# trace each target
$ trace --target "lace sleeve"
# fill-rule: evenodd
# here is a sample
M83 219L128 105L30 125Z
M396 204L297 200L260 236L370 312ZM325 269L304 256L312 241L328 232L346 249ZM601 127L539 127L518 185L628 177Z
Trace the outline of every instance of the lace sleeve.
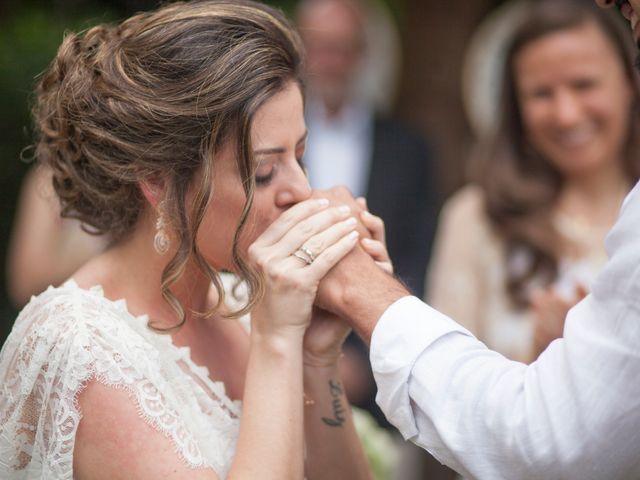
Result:
M225 468L206 461L190 427L198 422L197 396L190 392L189 378L176 371L162 371L163 360L157 350L123 320L127 308L109 308L117 303L78 293L83 290L53 289L32 300L20 315L0 355L0 479L43 478L72 479L75 436L81 417L77 402L78 394L89 381L95 380L109 386L128 389L136 400L138 409L145 420L172 440L180 456L192 467L210 465L219 472ZM218 443L208 447L227 453L234 446ZM181 377L182 385L177 388L173 377ZM223 419L215 418L219 425Z

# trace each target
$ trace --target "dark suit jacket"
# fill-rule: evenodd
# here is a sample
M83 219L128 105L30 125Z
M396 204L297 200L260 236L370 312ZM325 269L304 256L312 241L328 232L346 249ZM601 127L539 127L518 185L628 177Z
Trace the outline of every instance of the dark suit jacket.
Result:
M438 214L438 194L434 191L433 160L426 142L421 135L396 121L380 116L373 116L372 145L365 193L369 210L384 219L388 251L394 265L395 273L410 289L417 296L422 298L424 290L424 280ZM358 406L369 410L383 426L391 427L375 402L376 387L368 360L368 349L356 335L351 334L344 347L357 355L348 357L350 361L358 362L361 375L365 375L366 391L350 392L350 400ZM314 126L310 120L310 130Z
M366 196L369 210L384 219L388 250L394 265L395 273L418 297L422 298L425 286L425 275L437 221L439 196L434 187L433 158L425 140L421 135L397 122L377 116L374 120L372 156ZM354 349L360 359L362 376L366 374L369 391L353 403L370 412L382 426L391 427L375 402L376 387L368 360L368 349L356 335L352 333L347 340L344 349Z
M435 189L434 166L432 156L423 136L393 120L377 117L374 121L372 158L366 195L369 209L372 213L381 217L385 223L388 250L394 264L396 275L421 299L424 291L424 280L437 221L439 196Z

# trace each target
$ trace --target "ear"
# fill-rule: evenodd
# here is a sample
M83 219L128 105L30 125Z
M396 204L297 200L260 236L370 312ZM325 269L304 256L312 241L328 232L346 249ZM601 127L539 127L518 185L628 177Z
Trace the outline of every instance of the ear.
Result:
M154 179L149 179L143 180L138 183L140 190L147 201L151 205L153 209L157 209L158 205L163 199L165 194L164 181L158 178Z

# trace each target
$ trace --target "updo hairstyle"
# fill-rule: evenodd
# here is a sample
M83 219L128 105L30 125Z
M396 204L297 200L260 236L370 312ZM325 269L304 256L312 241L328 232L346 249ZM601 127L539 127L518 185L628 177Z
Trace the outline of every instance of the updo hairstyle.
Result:
M164 213L179 243L177 252L162 273L162 294L185 323L186 315L170 288L182 275L190 258L209 277L219 293L218 308L225 297L218 274L204 259L196 243L197 233L210 199L213 163L222 146L232 141L235 147L238 169L246 196L246 202L235 233L232 251L235 268L248 283L250 301L246 307L231 316L241 315L251 308L262 293L262 283L258 273L248 265L238 250L238 240L251 207L255 184L250 132L254 115L261 105L293 80L302 86L303 50L298 35L279 11L252 1L211 0L170 4L155 11L137 14L116 26L102 24L78 34L66 34L55 59L39 81L34 115L37 136L36 157L53 171L53 185L62 205L62 216L79 219L88 231L119 241L129 235L145 208L146 202L139 187L140 181L161 179L165 184ZM197 180L195 199L187 203L187 192Z

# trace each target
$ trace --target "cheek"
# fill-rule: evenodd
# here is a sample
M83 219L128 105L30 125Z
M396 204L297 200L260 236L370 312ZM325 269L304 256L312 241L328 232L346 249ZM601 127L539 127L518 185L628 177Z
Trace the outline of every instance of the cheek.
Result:
M618 138L625 136L628 129L628 125L630 120L630 104L632 99L620 92L616 92L608 95L603 93L590 99L588 106L588 110L593 119L600 124L603 132L610 136Z
M214 210L210 208L207 212L203 219L198 232L198 246L209 262L217 268L227 268L230 255L234 232L237 216L223 210Z
M521 106L521 116L523 127L527 136L532 137L537 137L542 134L543 134L549 122L548 121L549 116L548 111L544 104L537 102L524 102Z
M593 93L593 103L610 117L622 118L628 115L635 96L633 88L621 67L614 71L606 79L599 90Z
M245 252L251 244L279 217L280 211L273 206L273 202L265 202L258 192L254 198L252 208L249 214L240 238L240 247Z
M631 116L632 107L635 101L634 94L630 86L625 84L625 88L618 92L617 93L616 98L611 99L611 102L608 102L609 107L615 111L612 114L622 122L626 127L629 124Z
M226 269L230 268L233 240L238 221L243 207L244 198L233 192L224 192L218 191L212 200L202 220L198 233L198 245L204 255L213 266L218 269L222 268Z

